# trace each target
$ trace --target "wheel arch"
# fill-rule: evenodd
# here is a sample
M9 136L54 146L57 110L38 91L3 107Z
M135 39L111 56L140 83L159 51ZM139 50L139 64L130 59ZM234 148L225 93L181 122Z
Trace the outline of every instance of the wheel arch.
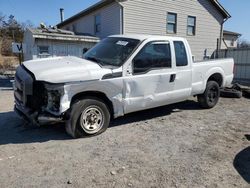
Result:
M71 98L70 107L78 100L80 100L88 98L96 98L102 100L107 106L110 112L111 117L113 118L114 114L114 107L112 101L107 97L105 93L97 91L84 91L86 92L81 92L76 94Z
M207 81L214 81L218 83L220 87L223 87L225 84L225 74L222 68L220 67L215 67L211 69L206 73L206 77L205 86L206 88L206 84L209 82Z
M224 82L223 77L224 76L220 73L216 73L212 74L207 80L207 84L209 81L213 81L217 82L220 87L224 86L223 85L223 80Z

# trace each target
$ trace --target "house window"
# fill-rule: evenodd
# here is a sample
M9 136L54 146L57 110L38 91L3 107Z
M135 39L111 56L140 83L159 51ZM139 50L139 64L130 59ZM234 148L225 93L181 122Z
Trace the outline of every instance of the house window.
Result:
M177 14L173 13L168 13L167 18L167 33L175 34L177 31Z
M48 54L49 54L49 47L47 46L38 46L39 54L39 55Z
M100 33L101 31L101 16L99 15L95 15L95 33Z
M41 58L49 57L50 56L49 51L49 46L38 46L38 56Z
M187 34L191 36L194 36L196 33L196 17L190 16L188 16L187 27Z
M73 26L73 31L75 34L76 30L76 24L73 24L72 28Z

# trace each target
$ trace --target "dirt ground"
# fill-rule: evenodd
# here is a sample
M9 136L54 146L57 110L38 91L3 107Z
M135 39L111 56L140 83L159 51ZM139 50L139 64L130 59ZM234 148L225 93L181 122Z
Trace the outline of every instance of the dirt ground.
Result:
M131 114L114 121L109 129L102 135L95 137L75 140L70 138L65 132L63 125L49 126L44 126L40 128L25 127L22 122L13 111L13 92L8 84L1 81L0 86L0 187L102 187L199 187L250 187L250 142L248 141L250 132L250 98L234 99L222 98L217 106L210 110L203 110L199 108L195 98L185 102L168 106Z

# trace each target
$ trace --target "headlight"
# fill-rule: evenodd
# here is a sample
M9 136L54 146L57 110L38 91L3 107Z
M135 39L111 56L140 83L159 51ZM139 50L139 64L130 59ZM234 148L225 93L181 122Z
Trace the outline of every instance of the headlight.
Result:
M45 86L47 90L47 105L46 110L52 112L59 112L60 108L60 103L61 97L64 93L64 85L45 85Z

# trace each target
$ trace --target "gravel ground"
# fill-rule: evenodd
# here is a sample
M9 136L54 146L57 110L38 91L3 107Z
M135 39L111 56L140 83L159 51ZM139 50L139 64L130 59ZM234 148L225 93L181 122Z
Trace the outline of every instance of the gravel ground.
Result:
M23 122L13 113L13 92L8 84L3 86L0 90L0 187L112 187L222 187L250 187L250 154L249 139L250 117L250 98L234 99L222 98L217 106L210 110L202 110L193 98L186 102L131 114L114 121L109 129L103 134L96 137L74 140L69 137L65 132L63 125L45 126L39 128L25 127Z

